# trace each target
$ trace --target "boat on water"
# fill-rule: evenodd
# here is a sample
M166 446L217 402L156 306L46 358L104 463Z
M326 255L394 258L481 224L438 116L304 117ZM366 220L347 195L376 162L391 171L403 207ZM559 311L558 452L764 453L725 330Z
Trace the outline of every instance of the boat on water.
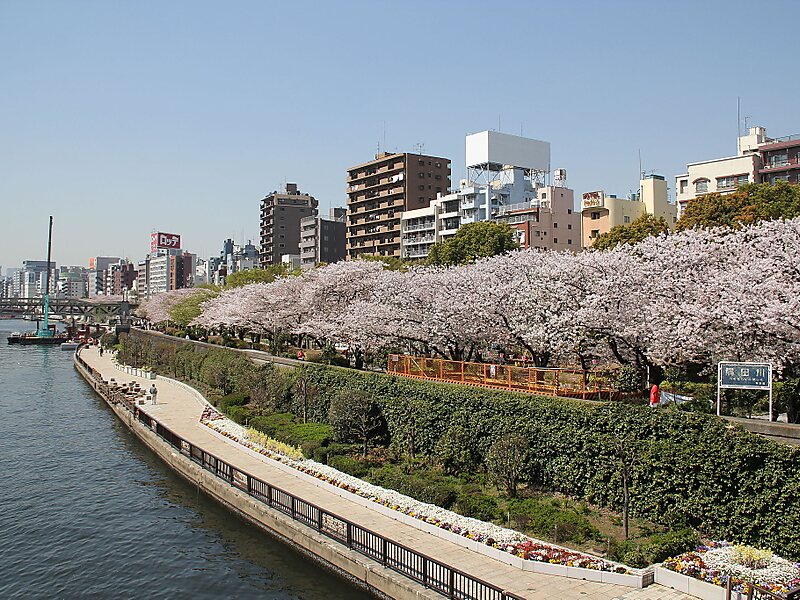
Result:
M55 345L64 343L69 340L69 336L66 334L62 334L56 333L49 336L39 336L37 331L25 332L24 333L16 332L9 335L7 339L9 344L32 345Z
M65 341L60 344L61 351L74 351L79 347L80 343L75 341Z
M9 344L32 345L53 345L60 344L69 340L70 336L67 334L60 334L57 332L56 325L50 326L50 316L49 312L50 308L49 300L50 284L53 217L50 215L49 224L45 286L43 297L43 322L38 325L36 331L20 333L19 332L13 333L7 338Z

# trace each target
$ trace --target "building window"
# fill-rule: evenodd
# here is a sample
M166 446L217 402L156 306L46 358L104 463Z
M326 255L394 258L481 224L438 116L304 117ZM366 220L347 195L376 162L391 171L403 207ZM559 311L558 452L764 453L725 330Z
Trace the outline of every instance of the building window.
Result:
M776 167L787 166L789 163L788 156L788 152L783 152L781 153L775 154L770 157L770 167Z
M567 243L568 245L572 245L572 239L568 239Z
M679 193L681 194L685 194L688 188L688 180L680 180L679 185Z
M599 230L591 230L590 238L597 238L599 235Z
M556 244L558 243L558 238L553 238L553 243Z
M547 199L547 194L548 193L544 192L541 194L541 198L543 199Z
M572 228L572 224L568 224L568 229L571 230Z
M572 209L567 209L567 214L570 215L572 214Z
M744 174L745 175L740 175L736 176L736 184L737 186L744 185L748 183L749 179L748 175Z
M695 181L695 193L704 193L708 192L708 188L709 180L707 179L699 179Z
M590 215L591 220L599 220L600 218L600 212L598 211L593 211L595 212L591 212Z
M426 175L422 172L419 172L419 178L424 178L425 176Z
M553 223L553 228L558 228L558 223L553 222L555 223Z
M630 222L630 216L624 216L623 219L625 224L629 224Z

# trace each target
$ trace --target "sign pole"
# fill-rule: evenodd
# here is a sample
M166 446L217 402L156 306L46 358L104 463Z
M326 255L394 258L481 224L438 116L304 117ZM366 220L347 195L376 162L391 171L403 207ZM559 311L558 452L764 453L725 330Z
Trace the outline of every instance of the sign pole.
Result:
M721 416L721 362L718 365L718 376L717 397L717 416Z
M772 422L773 420L773 393L772 386L770 386L769 393L769 421Z

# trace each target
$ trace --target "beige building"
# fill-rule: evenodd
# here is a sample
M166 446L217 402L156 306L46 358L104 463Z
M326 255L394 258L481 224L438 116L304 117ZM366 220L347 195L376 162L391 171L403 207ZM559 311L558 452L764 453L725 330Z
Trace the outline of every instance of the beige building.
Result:
M282 193L275 191L261 200L261 238L259 262L262 268L272 265L281 264L281 256L286 255L300 255L300 223L303 218L310 216L316 216L318 203L314 197L299 191L296 183L287 183Z
M450 184L450 159L418 154L383 152L371 161L348 169L346 257L349 261L363 255L390 256L401 257L400 221L402 212L427 207L439 194L448 192Z
M640 188L638 193L629 198L620 198L615 195L607 195L602 191L583 193L581 203L582 233L582 247L589 247L598 236L609 231L613 226L628 224L646 212L657 217L663 217L670 227L674 227L677 220L677 206L669 202L666 181L662 175L649 175L640 181Z

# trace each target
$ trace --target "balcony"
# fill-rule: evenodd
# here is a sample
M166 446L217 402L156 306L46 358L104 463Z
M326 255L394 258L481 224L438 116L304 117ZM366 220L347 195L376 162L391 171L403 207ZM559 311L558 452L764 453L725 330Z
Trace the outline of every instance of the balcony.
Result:
M431 230L435 230L435 221L430 221L430 222L414 224L407 224L403 227L404 231L414 231Z
M403 243L407 245L413 245L434 243L436 240L436 235L427 235L429 236L413 237L408 237L403 239Z
M800 166L800 156L795 156L782 159L772 160L758 171L760 173L766 173L797 168Z

